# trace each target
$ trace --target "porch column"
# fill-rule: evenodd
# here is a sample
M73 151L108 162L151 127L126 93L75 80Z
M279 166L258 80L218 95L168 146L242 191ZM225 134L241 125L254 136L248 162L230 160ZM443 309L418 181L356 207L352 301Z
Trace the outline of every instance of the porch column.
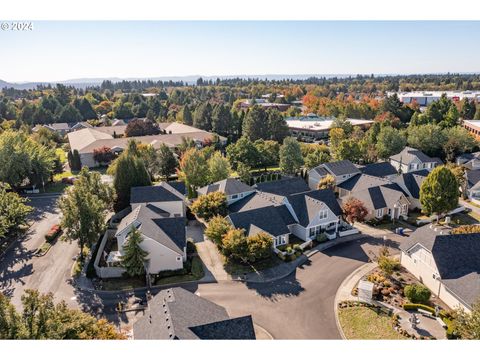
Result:
M335 233L339 232L338 231L338 225L340 220L337 220L335 227Z

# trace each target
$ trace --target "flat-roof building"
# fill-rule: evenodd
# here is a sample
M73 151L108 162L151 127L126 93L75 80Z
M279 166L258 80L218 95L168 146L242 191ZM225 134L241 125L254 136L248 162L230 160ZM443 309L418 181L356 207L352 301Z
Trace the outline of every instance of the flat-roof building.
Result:
M319 117L313 114L309 114L306 116L285 118L292 136L299 137L306 141L313 140L327 139L330 130L335 118ZM369 128L374 121L370 120L356 119L346 119L354 126L358 126L364 129Z
M480 91L470 91L425 91L403 92L387 92L387 96L390 96L396 93L400 101L406 104L416 103L420 106L427 106L433 102L438 101L441 97L443 93L450 99L454 101L460 101L466 98L471 100L475 100L476 102L480 102Z

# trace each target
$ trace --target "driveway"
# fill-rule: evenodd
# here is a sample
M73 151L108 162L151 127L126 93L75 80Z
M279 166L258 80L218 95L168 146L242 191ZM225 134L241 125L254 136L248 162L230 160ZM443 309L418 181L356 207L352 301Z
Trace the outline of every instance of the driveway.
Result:
M195 243L198 254L204 265L205 276L202 280L213 281L221 281L230 280L231 278L224 269L223 264L223 260L215 244L209 240L205 238L203 231L203 225L196 221L189 221L187 228L187 238L191 238Z
M53 292L56 298L66 300L69 305L75 305L73 289L67 282L70 277L70 273L73 263L72 257L78 253L78 244L72 243L57 241L46 255L39 257L32 255L45 241L44 235L50 230L51 226L59 222L59 213L56 203L58 196L46 196L32 197L29 205L35 208L29 219L32 225L24 236L11 247L0 260L0 291L11 297L14 305L18 307L22 304L20 300L24 289L37 289L43 292Z

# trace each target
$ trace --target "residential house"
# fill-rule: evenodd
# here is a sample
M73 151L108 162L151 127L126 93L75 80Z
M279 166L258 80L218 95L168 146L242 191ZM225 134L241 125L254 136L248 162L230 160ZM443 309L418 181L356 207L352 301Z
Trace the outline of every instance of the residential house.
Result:
M249 186L237 179L232 178L228 178L223 180L210 184L204 187L198 189L197 192L200 195L205 195L212 192L220 192L224 194L227 198L227 204L230 205L239 200L255 192L255 189Z
M131 188L131 211L123 218L118 226L115 236L117 241L117 250L110 253L107 260L109 266L115 265L124 253L124 247L133 228L138 229L143 240L139 247L148 252L146 267L149 274L155 274L161 271L181 269L186 258L186 234L185 199L183 195L166 182L155 186L135 187Z
M308 173L308 182L309 188L313 190L317 189L319 183L325 176L330 175L335 178L335 184L340 184L345 181L356 175L361 173L360 169L356 166L349 160L343 160L341 161L331 162L322 164L312 169Z
M256 338L251 315L231 318L224 308L212 302L182 288L177 287L161 291L148 302L148 306L143 315L133 325L133 339L166 340L255 340Z
M476 152L474 153L466 153L461 155L457 157L456 162L457 165L461 165L470 170L476 170L480 169L480 152Z
M416 209L421 209L422 207L420 201L420 189L423 182L429 174L429 172L427 169L421 170L407 173L399 174L394 178L393 177L392 181L400 186L407 194L408 199L410 203L409 207L411 210Z
M480 198L480 169L475 169L477 170L466 170L465 172L466 184L466 193L467 197L471 200L479 200Z
M160 124L160 128L164 134L130 137L123 137L127 125L109 126L104 126L92 128L88 127L68 133L68 138L71 150L78 150L82 166L95 167L100 165L95 160L93 155L95 150L105 146L117 153L121 152L127 147L129 140L133 139L141 143L150 145L157 149L164 144L175 150L186 138L192 139L198 147L202 147L206 143L213 141L216 137L214 134L182 124L176 123L170 123L166 124ZM223 145L226 142L226 138L222 137L217 137Z
M396 168L392 166L390 162L379 162L377 163L368 164L363 166L358 166L362 174L368 175L387 179L391 180L397 176L398 172Z
M310 190L302 178L285 178L281 180L255 184L256 192L249 195L229 206L229 214L227 218L235 228L244 228L247 235L252 235L262 231L272 236L274 248L288 243L291 234L306 242L316 238L320 234L325 233L329 239L335 238L340 228L348 227L341 219L342 211L333 191L329 189L325 190Z
M417 229L401 247L401 264L431 290L433 294L439 298L451 308L462 308L470 312L473 303L479 299L480 295L480 248L480 233L468 234L449 234L451 229L430 224Z
M342 204L352 198L356 198L362 202L368 211L366 221L374 218L379 219L386 217L393 219L407 216L410 203L408 199L408 195L399 185L388 180L368 175L363 174L357 175L346 181L336 187Z
M174 217L186 217L186 199L184 193L180 192L181 188L175 183L160 182L160 184L152 186L148 186L132 187L131 190L130 201L132 209L139 205L146 205L151 204Z
M393 167L402 173L406 173L423 169L426 169L430 171L436 166L439 165L439 158L432 158L428 156L421 151L414 148L409 147L405 147L400 153L391 156L389 160Z
M71 131L71 126L74 124L63 122L65 123L56 123L37 125L31 130L35 132L42 128L42 127L50 130L57 133L62 136L66 135L67 133Z

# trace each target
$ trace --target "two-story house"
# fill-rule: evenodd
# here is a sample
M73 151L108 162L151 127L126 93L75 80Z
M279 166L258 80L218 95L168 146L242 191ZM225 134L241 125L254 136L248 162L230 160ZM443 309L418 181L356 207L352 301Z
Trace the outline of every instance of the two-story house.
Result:
M417 149L409 147L405 147L400 153L393 155L389 159L391 165L398 171L402 173L406 173L419 170L426 169L430 171L442 161L438 159L430 157L421 151Z
M181 193L168 183L163 182L156 186L135 187L131 188L131 211L121 221L115 234L118 250L110 253L109 259L120 259L124 252L124 246L128 241L131 233L134 228L140 232L143 241L140 243L140 247L148 253L145 266L149 274L155 274L161 271L181 269L186 259L186 216L185 198Z
M450 234L450 228L430 224L422 227L413 232L407 241L401 244L401 264L431 290L433 294L439 298L452 309L459 307L464 309L468 312L472 309L472 304L480 298L480 252L480 233L466 234Z
M341 161L331 162L322 164L312 169L308 173L308 185L310 189L314 190L318 188L318 185L321 180L328 175L334 176L335 180L335 184L340 184L345 181L354 176L361 173L360 169L354 165L351 161L347 160L343 160Z
M198 189L197 192L200 195L205 195L212 192L220 192L225 194L227 198L227 204L230 205L239 200L255 192L255 189L249 186L237 179L233 178L229 178L213 183Z

